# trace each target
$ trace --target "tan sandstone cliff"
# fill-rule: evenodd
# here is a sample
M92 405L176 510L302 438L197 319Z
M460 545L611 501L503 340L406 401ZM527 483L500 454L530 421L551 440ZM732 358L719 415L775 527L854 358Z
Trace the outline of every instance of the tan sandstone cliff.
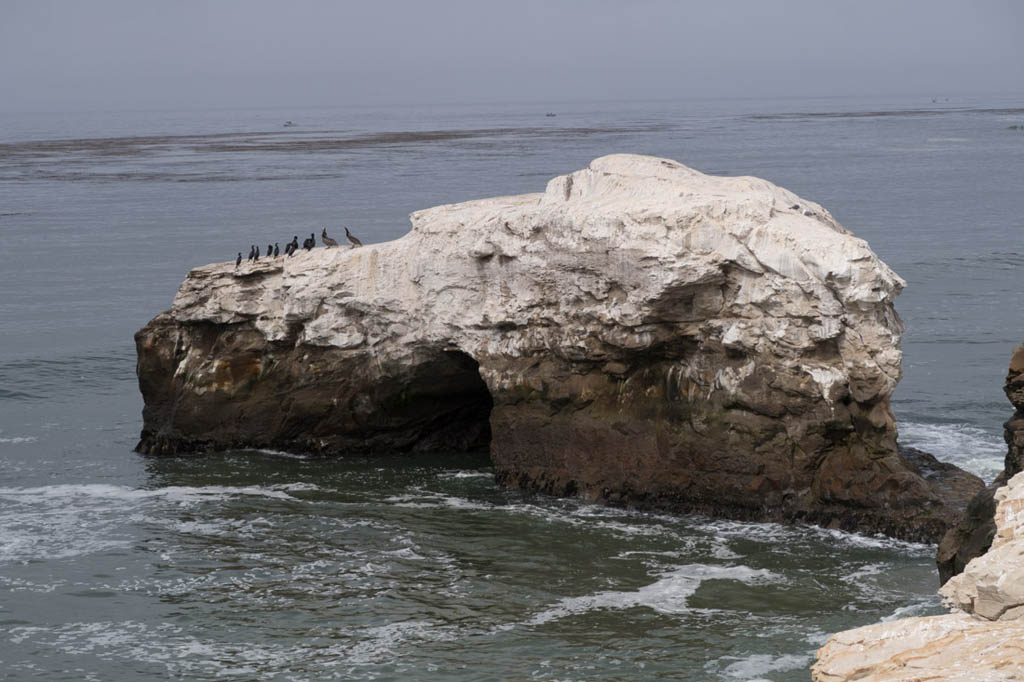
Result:
M985 554L970 561L963 572L949 580L940 591L944 604L954 612L946 615L903 619L863 627L834 635L818 653L818 660L812 669L814 682L905 682L931 680L944 680L960 682L992 682L1024 679L1024 473L1020 473L996 491L995 534L991 549Z

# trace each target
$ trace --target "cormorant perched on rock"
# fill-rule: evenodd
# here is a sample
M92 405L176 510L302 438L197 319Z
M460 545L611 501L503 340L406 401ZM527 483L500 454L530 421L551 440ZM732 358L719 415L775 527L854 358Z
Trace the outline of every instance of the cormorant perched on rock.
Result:
M321 239L324 246L327 247L338 246L338 242L332 238L327 235L325 227L323 227L322 232Z
M293 240L286 246L286 253L290 256L294 254L299 248L298 244L297 235L293 236Z
M274 247L273 253L274 259L278 257L280 253L279 244L275 242Z
M266 252L267 258L272 257L273 253L273 249L272 247L273 245L268 243L267 249Z
M315 234L312 232L310 238L304 241L303 245L306 250L310 250L315 247L316 243L315 238Z
M351 246L350 248L354 248L360 246L362 246L362 242L360 240L350 233L349 229L345 226L346 238L350 242Z
M236 269L240 265L241 261L241 252L238 252L235 265Z
M249 261L253 261L255 256L255 246L251 245L247 260Z
M259 245L255 245L254 261L258 261L260 257L260 249Z

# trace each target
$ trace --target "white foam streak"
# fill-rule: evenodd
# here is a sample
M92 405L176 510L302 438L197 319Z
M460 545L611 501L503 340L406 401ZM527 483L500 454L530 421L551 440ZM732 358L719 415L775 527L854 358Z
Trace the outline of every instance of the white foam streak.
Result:
M329 636L332 643L325 646L324 641L313 636L308 643L299 642L291 646L273 643L258 644L240 641L200 641L187 629L166 623L152 625L135 621L111 622L71 622L53 628L31 627L14 627L7 634L9 641L18 645L29 641L72 655L90 654L103 660L157 665L165 668L169 677L236 677L257 678L268 673L276 679L276 673L300 673L300 677L288 676L288 679L311 679L306 676L312 671L317 679L346 677L338 665L351 669L395 661L413 641L451 641L453 634L427 620L411 620L361 628L341 628L320 634Z
M316 490L317 486L309 484L294 484L268 487L252 486L241 487L225 486L211 486L197 487L175 486L153 489L143 489L105 484L62 484L30 488L0 488L0 499L26 503L69 501L85 498L131 502L150 499L162 499L183 504L228 498L234 496L251 496L288 500L297 499L285 492Z
M777 656L765 654L757 654L731 664L725 668L724 673L728 679L741 680L745 682L771 682L768 678L762 677L767 673L806 669L814 658L809 655L798 655L792 654Z
M780 577L768 570L751 568L744 566L721 566L702 564L688 564L676 568L655 582L632 591L605 591L583 596L562 599L558 604L536 615L527 622L531 625L541 625L567 616L580 614L596 610L646 607L663 614L680 614L689 611L687 601L705 580L713 579L732 580L748 584L757 584L780 581Z
M454 472L447 472L439 474L438 478L442 480L451 479L470 479L477 478L493 480L494 474L490 472L472 471L458 471Z
M927 557L934 553L934 545L905 541L881 535L866 535L839 530L806 525L784 525L776 523L753 523L721 519L707 521L694 525L694 528L723 538L733 538L759 542L777 547L783 547L798 543L805 543L809 541L820 541L830 545L867 549L896 550L905 554L919 554Z
M910 617L927 615L936 608L938 602L938 598L929 597L918 602L897 608L890 615L882 617L880 621L887 622Z
M265 448L257 448L252 451L269 456L292 459L305 460L311 459L311 456L306 454L300 454Z
M447 508L463 510L491 510L495 508L493 504L474 501L464 498L437 493L424 493L404 495L395 495L387 497L383 501L388 503L392 506L400 508L417 508L428 509Z
M318 489L312 484L296 483L266 487L207 486L203 487L173 486L155 489L143 489L106 484L66 484L22 488L0 487L0 562L67 558L129 547L139 516L153 511L154 503L167 503L181 507L247 497L288 501L299 500L288 493ZM250 537L267 530L271 523L262 518L237 522L186 521L179 523L179 530L188 534L217 536L232 534ZM163 518L157 510L157 518Z

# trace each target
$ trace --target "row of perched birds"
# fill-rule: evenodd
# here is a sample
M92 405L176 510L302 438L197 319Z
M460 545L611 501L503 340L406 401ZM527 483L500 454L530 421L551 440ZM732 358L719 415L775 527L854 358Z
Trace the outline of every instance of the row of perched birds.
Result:
M297 236L293 236L292 241L286 244L285 255L289 257L300 249ZM247 261L257 262L261 256L260 245L251 245ZM279 243L275 243L272 245L268 243L265 256L274 258L279 257L280 253ZM326 228L322 228L321 240L325 247L338 246L338 242L327 235ZM346 239L351 244L350 248L362 246L362 242L345 227ZM302 248L306 250L312 250L316 245L315 233L311 233L310 237L302 241ZM242 259L242 253L238 252L235 267L240 266Z

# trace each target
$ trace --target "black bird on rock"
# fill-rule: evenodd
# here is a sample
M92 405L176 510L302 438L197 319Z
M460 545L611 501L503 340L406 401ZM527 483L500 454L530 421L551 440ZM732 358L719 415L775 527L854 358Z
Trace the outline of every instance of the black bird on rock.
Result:
M332 238L327 235L325 227L323 227L322 230L321 240L325 247L338 246L338 242Z
M255 254L255 246L251 245L247 260L250 261L254 260Z
M278 242L277 244L276 242L274 245L273 255L275 259L279 256L280 251Z
M260 257L260 247L257 245L254 246L255 251L254 256L254 261L258 261Z
M361 241L353 235L352 235L347 227L345 227L346 237L350 243L352 248L359 247L363 245Z
M303 246L306 250L310 250L315 247L316 243L314 233L312 233L309 239L304 240Z
M267 258L272 257L273 253L273 245L268 243L267 249L266 252Z
M236 269L240 265L241 261L241 252L238 252L235 265Z
M299 249L298 243L297 236L293 236L293 240L286 246L286 252L288 256L292 255Z

